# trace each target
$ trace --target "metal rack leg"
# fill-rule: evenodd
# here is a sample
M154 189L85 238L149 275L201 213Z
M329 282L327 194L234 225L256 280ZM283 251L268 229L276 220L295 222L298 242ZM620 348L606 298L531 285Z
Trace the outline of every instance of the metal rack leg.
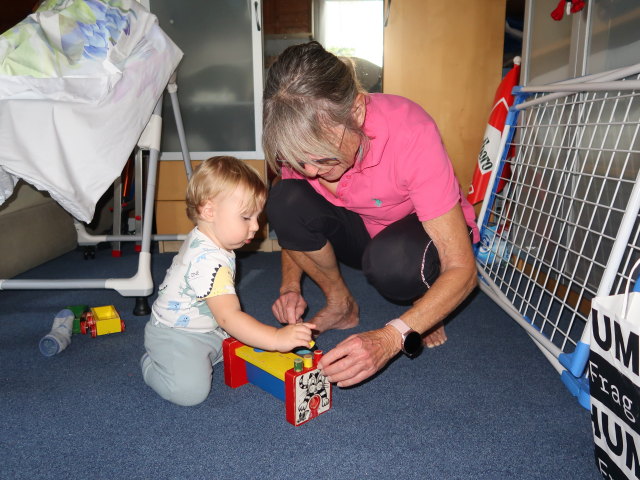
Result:
M118 176L114 182L113 187L113 209L112 232L115 237L121 235L122 209L122 176ZM111 243L113 257L120 257L122 254L120 240L116 240Z

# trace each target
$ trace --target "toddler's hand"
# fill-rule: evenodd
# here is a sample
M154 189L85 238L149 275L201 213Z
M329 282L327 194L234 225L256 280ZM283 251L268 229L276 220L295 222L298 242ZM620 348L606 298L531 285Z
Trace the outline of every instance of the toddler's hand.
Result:
M297 347L306 347L310 348L310 343L312 340L312 329L316 328L316 324L304 323L298 323L284 326L276 331L275 340L275 350L282 352L288 352Z

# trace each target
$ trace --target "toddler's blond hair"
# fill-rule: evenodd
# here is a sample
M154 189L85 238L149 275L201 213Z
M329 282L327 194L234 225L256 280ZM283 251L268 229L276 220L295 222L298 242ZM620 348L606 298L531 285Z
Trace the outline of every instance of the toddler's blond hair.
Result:
M227 156L216 156L203 161L195 170L189 182L186 195L187 216L196 225L200 215L200 208L209 200L213 199L222 194L231 194L238 186L242 186L247 194L246 204L242 207L248 212L258 212L262 210L267 196L267 187L256 171L251 167L235 157Z

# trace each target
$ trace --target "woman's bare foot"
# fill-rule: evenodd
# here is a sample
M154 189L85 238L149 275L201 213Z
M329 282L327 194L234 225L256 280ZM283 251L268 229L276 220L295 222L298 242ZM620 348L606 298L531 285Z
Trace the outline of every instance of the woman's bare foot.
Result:
M440 322L433 327L424 334L423 340L423 344L428 348L433 348L439 346L443 344L447 341L447 336L445 332L444 326L442 322Z
M319 334L332 329L349 329L357 326L359 322L359 307L353 298L350 297L346 299L338 302L328 301L326 306L318 312L310 323L316 324L316 330Z

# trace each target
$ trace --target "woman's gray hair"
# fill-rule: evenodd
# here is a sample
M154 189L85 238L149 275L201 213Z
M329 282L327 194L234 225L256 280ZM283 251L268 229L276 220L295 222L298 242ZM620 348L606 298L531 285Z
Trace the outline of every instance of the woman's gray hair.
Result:
M366 137L354 118L353 107L358 94L365 93L357 79L351 59L338 57L324 49L318 42L312 42L291 46L284 50L269 69L265 84L263 100L263 147L268 164L278 173L278 161L286 162L297 171L302 172L301 161L308 161L309 155L324 157L340 157L337 139L336 128L341 125L361 136L366 147Z

